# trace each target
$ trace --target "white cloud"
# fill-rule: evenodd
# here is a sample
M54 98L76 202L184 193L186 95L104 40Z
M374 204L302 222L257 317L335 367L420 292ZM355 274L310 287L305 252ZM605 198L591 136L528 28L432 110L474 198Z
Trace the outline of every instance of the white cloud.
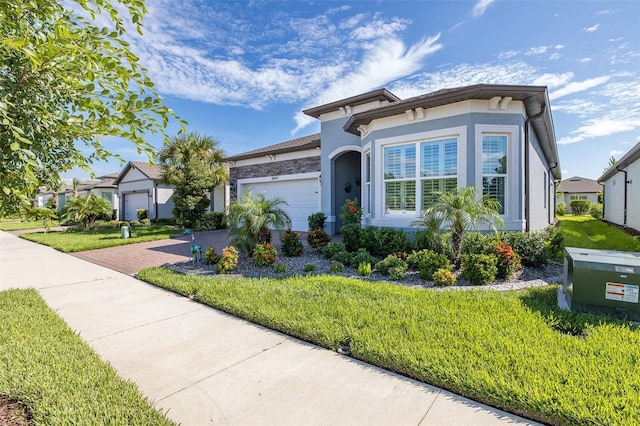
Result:
M508 59L516 56L520 53L518 51L510 50L511 51L501 52L498 56L498 58L501 59Z
M591 27L584 28L583 31L588 32L594 32L598 30L600 26L600 24L597 24Z
M494 3L494 0L479 0L474 6L471 12L471 13L473 17L478 17L483 15L486 11L489 6Z
M609 153L611 156L618 157L624 154L625 152L626 151L617 150L613 150Z
M423 65L424 58L443 47L437 43L440 34L428 39L423 40L408 48L401 40L395 38L389 39L383 39L363 53L363 58L361 63L350 71L331 81L326 86L309 104L317 106L378 88L402 77L406 77L419 70ZM294 134L314 121L300 112L293 117L297 127L293 130Z
M620 10L616 9L608 9L606 10L602 10L597 12L596 14L599 15L608 15L616 13Z
M580 58L578 61L578 62L583 63L588 63L592 61L593 59L589 57L584 57L586 58Z
M554 48L560 50L558 49L563 49L565 46L566 45L558 44L554 46Z
M388 23L381 19L376 19L364 26L357 28L353 31L353 37L358 40L369 40L386 37L390 37L397 33L406 29L408 21L396 18L395 18Z
M579 142L588 139L598 137L609 136L617 133L634 130L640 126L640 118L636 117L631 119L620 119L598 118L587 120L588 123L569 133L574 136L567 136L561 139L556 143L561 144L569 144Z
M528 56L535 55L539 55L543 54L547 52L549 48L549 46L540 46L536 47L531 47L528 51L524 54Z
M603 84L609 81L611 77L609 76L603 76L585 80L581 82L573 82L568 84L562 88L550 93L549 95L550 99L556 99L576 93L584 91L595 87Z
M557 60L563 56L556 52L554 53L553 54L549 56L549 60Z
M541 75L531 82L531 84L536 85L542 85L547 86L551 89L559 87L564 85L571 81L574 75L572 72L567 72L565 73L556 74L546 73Z

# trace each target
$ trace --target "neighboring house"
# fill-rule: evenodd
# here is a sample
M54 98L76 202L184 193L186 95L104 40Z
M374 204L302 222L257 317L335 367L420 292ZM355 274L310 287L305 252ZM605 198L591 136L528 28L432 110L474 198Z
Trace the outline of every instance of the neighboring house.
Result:
M174 186L162 183L162 167L158 165L132 161L127 163L114 182L117 186L120 203L119 208L119 220L137 220L137 209L147 210L149 219L168 218L173 218L173 197ZM225 203L225 187L218 187L208 194L211 201L210 210L215 211L223 211Z
M173 186L161 183L162 168L158 165L150 165L145 162L138 162L130 161L125 166L114 182L118 187L118 193L120 202L119 209L119 219L127 221L137 220L137 209L147 210L149 219L168 218L173 217L172 213L173 205L172 197L173 193Z
M114 179L119 175L116 173L98 177L93 180L80 182L76 189L78 196L86 196L90 194L94 194L111 202L114 210L118 209L117 187L114 183ZM72 185L63 185L58 192L46 190L42 190L36 197L35 207L45 207L50 198L54 196L58 197L58 211L60 211L67 200L73 196L74 191Z
M598 197L602 190L602 185L596 181L591 179L575 176L561 181L560 184L559 190L562 194L561 201L565 202L567 207L567 212L571 214L571 208L570 203L574 200L587 200L592 203L598 203Z
M603 203L604 219L610 222L640 231L640 191L637 186L640 186L640 143L638 143L614 165L606 171L597 181L604 185L603 192Z
M501 215L507 230L527 230L542 229L552 223L555 213L555 187L561 176L555 136L546 86L475 85L440 91L402 100L385 89L381 89L305 110L304 113L321 121L321 133L229 157L231 197L249 190L283 198L289 203L287 210L294 220L293 230L307 231L306 217L319 210L327 215L326 230L332 234L338 232L341 226L339 212L346 199L358 198L363 208L363 225L409 228L440 191L471 185L502 203Z
M255 193L263 192L270 198L281 198L288 204L284 207L292 220L292 229L296 231L308 231L308 216L313 213L321 211L320 196L320 134L315 134L229 157L225 160L229 163L230 198L234 199L248 191Z

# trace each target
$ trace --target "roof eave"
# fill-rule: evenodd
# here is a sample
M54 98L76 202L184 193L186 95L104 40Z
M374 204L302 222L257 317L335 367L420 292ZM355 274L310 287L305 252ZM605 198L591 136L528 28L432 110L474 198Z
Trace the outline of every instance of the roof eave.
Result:
M389 91L385 88L376 90L329 103L315 107L303 110L303 113L317 119L324 113L331 112L345 106L354 106L359 105L377 100L386 101L391 103L400 101L401 99Z
M289 147L277 149L266 151L243 154L227 157L225 161L229 162L263 157L269 155L275 155L293 152L315 149L320 147L320 138L307 144L300 146Z
M639 142L630 150L613 166L606 170L603 174L598 180L598 182L604 183L604 182L636 161L640 158L640 142Z

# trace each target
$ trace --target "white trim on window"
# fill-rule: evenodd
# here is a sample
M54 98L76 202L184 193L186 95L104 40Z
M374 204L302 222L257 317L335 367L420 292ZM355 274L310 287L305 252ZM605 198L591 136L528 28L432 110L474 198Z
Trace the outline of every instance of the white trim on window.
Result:
M506 221L515 219L518 211L518 196L520 169L518 160L520 151L518 143L519 139L519 126L513 125L475 125L475 166L476 174L475 179L476 191L478 195L482 194L483 170L483 136L495 135L506 136L507 140L507 172L505 182L505 199L504 214L500 215Z
M372 164L374 192L373 197L376 203L372 207L374 213L372 223L378 226L409 227L411 222L421 215L422 179L420 175L421 161L421 143L449 138L457 138L457 186L463 186L467 184L466 170L467 166L467 126L456 127L384 138L375 140L373 146L375 150L374 163ZM396 145L406 145L415 143L416 153L416 168L414 176L416 196L416 206L415 211L400 213L385 213L385 206L384 147Z

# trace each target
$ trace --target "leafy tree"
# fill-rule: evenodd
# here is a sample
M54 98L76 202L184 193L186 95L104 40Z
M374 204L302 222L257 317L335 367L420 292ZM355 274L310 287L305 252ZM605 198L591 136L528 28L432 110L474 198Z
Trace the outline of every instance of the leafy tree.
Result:
M229 235L231 236L231 244L235 245L242 251L246 253L250 253L258 242L262 244L270 242L270 238L271 234L269 228L272 227L277 230L281 231L290 227L291 220L288 214L283 210L282 206L288 204L281 198L267 199L264 193L259 193L254 195L250 192L245 192L240 197L238 201L233 202L229 205L227 210Z
M423 211L422 219L412 223L413 226L425 228L431 232L438 226L445 223L450 226L452 234L452 242L455 252L454 262L456 267L460 266L462 242L464 234L467 230L476 229L479 223L489 224L496 231L495 222L502 228L503 222L499 214L500 204L484 195L480 197L476 197L476 191L474 185L440 193L431 206Z
M63 219L72 220L75 218L83 223L83 230L88 230L99 217L105 216L109 217L112 212L112 203L94 194L90 194L82 197L73 197L67 200L63 206L60 215Z
M89 171L92 162L113 157L102 145L101 137L112 136L128 139L152 159L154 147L144 139L150 133L164 132L170 118L177 118L163 103L136 57L123 39L125 32L124 16L131 20L135 29L141 34L143 15L147 12L141 0L121 0L114 2L99 0L75 0L76 12L67 7L72 3L56 0L0 1L0 116L0 215L16 212L37 190L38 186L56 188L60 181L59 174L77 166ZM99 27L96 16L107 22L108 27Z
M206 193L227 181L228 176L224 163L225 154L215 139L209 136L202 136L194 132L173 136L159 153L159 160L163 168L162 180L175 186L173 197L174 206L173 213L176 218L177 223L190 228L195 227L196 221L203 216L210 201Z
M604 168L603 173L605 173L606 172L617 164L617 160L616 159L613 155L609 158L607 167Z

